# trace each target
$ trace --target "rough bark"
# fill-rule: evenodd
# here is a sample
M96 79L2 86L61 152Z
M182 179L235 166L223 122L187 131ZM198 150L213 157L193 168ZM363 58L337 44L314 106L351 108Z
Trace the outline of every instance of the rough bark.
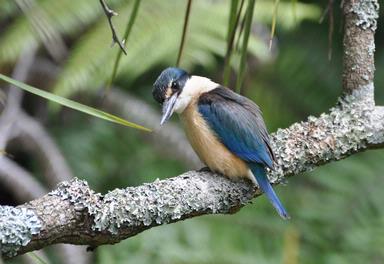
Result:
M124 189L116 189L104 195L92 191L84 181L74 180L61 183L54 191L40 198L17 207L0 207L0 231L1 253L7 258L56 243L66 243L88 245L95 247L99 245L116 243L154 226L170 223L205 214L217 214L234 213L261 193L252 183L244 181L235 182L214 173L191 171L180 176ZM277 157L277 170L268 174L273 183L278 184L287 176L310 170L320 165L347 157L355 153L384 146L384 107L375 106L373 78L374 64L373 58L374 44L373 39L378 11L378 1L344 1L343 9L345 15L343 88L344 94L338 101L335 107L318 117L309 117L307 121L296 123L285 129L281 129L272 135L272 145Z
M375 68L374 63L374 54L375 48L374 35L377 25L379 3L375 0L353 1L349 0L347 1L343 1L343 11L345 19L343 46L344 50L343 69L343 88L345 93L350 93L354 90L373 82L374 72Z

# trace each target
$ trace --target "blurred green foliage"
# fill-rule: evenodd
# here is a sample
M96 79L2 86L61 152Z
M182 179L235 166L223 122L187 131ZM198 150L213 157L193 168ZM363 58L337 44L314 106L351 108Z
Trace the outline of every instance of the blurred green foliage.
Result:
M289 221L281 220L263 195L233 216L205 216L166 226L157 227L115 245L99 247L96 251L96 263L280 263L288 264L305 263L384 263L384 206L382 149L359 154L342 161L323 166L310 173L288 179L287 185L275 188L293 219ZM268 40L263 39L263 29L269 37L274 1L256 1L254 29L249 44L250 56L243 92L258 103L263 110L265 119L271 131L325 111L335 103L341 89L342 49L341 13L335 2L335 24L332 61L327 60L328 27L326 20L321 25L317 22L328 1L298 1L293 10L291 1L281 1L277 18L275 57L268 52ZM177 175L186 170L176 157L167 157L152 146L140 132L124 129L105 122L73 114L65 118L50 117L47 124L67 158L76 175L89 181L92 187L101 192L162 178ZM72 95L82 90L96 91L111 74L111 67L117 48L109 49L111 39L106 19L101 16L101 10L94 0L73 1L67 0L54 1L42 0L36 2L52 17L51 26L64 35L69 45L68 59L60 63L63 69L52 89L62 95ZM186 1L143 1L127 48L129 56L123 57L117 76L117 83L150 103L150 86L161 68L175 63ZM192 9L189 33L181 65L192 72L220 80L225 50L229 2L194 0ZM30 28L26 18L7 2L0 9L0 19L11 21L0 37L0 63L8 63L15 60L25 44L40 41ZM378 103L384 103L384 50L376 49L376 94ZM128 18L124 15L130 13L132 1L113 0L108 3L121 14L113 20L121 34ZM383 17L382 13L376 40L377 48L384 44Z

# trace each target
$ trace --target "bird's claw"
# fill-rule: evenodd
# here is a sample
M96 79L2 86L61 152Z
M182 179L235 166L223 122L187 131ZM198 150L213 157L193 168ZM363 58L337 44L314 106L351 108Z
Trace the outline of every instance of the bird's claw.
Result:
M198 172L211 172L211 171L208 167L204 167L200 169L199 168Z

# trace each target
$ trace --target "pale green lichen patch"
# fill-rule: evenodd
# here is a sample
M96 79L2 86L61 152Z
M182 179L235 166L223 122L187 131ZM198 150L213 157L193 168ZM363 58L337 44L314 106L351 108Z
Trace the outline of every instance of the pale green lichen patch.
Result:
M272 145L274 150L277 155L277 166L276 171L272 172L270 176L271 180L275 182L281 181L284 174L296 174L301 172L310 170L320 163L323 163L329 160L338 160L351 153L355 152L359 149L364 148L377 129L372 126L372 114L374 110L373 87L373 83L356 90L351 94L339 99L338 106L331 109L329 113L320 115L320 117L309 117L307 121L303 122L297 123L286 129L280 129L272 135Z
M357 26L358 26L364 29L370 29L373 31L375 31L377 27L377 23L379 7L377 0L365 0L363 1L354 1L356 2L351 5L351 10L350 8L349 12L352 12L357 15L356 27Z
M0 245L1 253L6 256L10 257L15 256L20 247L27 245L31 241L32 235L38 234L42 226L41 222L35 213L31 210L26 208L22 208L7 206L0 206Z
M113 233L117 233L119 228L124 225L133 226L148 226L165 224L180 219L197 212L217 213L226 212L236 204L242 204L250 201L254 193L250 184L240 183L235 185L223 177L209 173L200 173L190 172L175 178L159 181L140 186L114 190L105 195L103 200L104 204L102 211L97 215L95 215L95 223L94 228L97 230L107 230Z
M94 222L92 229L98 231L108 231L114 234L118 234L121 227L125 227L125 229L158 225L165 224L186 217L195 213L226 213L235 206L249 202L252 198L254 194L253 186L245 182L239 182L235 184L222 176L209 173L202 173L190 172L178 177L146 184L136 187L130 187L123 189L116 189L103 196L90 190L86 182L76 179L69 182L64 182L60 184L56 190L50 193L64 200L70 201L79 212L85 210L91 215Z
M57 188L53 191L48 194L59 197L63 200L67 200L71 202L75 206L75 210L78 211L88 210L88 212L92 214L98 211L98 208L94 208L99 205L102 198L102 194L96 193L90 189L87 182L76 178L73 179L73 180L60 183Z

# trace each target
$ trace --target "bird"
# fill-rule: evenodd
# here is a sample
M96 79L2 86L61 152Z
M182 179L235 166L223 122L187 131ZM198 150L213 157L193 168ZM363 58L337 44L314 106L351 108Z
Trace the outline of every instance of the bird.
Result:
M188 139L192 147L200 159L211 171L216 172L233 179L247 178L260 187L280 216L284 219L288 219L289 215L274 191L267 177L266 168L273 170L276 159L270 144L269 135L259 107L251 100L215 82L208 78L189 74L181 68L169 67L162 71L153 85L152 96L162 107L162 117L160 122L161 126L172 116L174 112L178 113Z

